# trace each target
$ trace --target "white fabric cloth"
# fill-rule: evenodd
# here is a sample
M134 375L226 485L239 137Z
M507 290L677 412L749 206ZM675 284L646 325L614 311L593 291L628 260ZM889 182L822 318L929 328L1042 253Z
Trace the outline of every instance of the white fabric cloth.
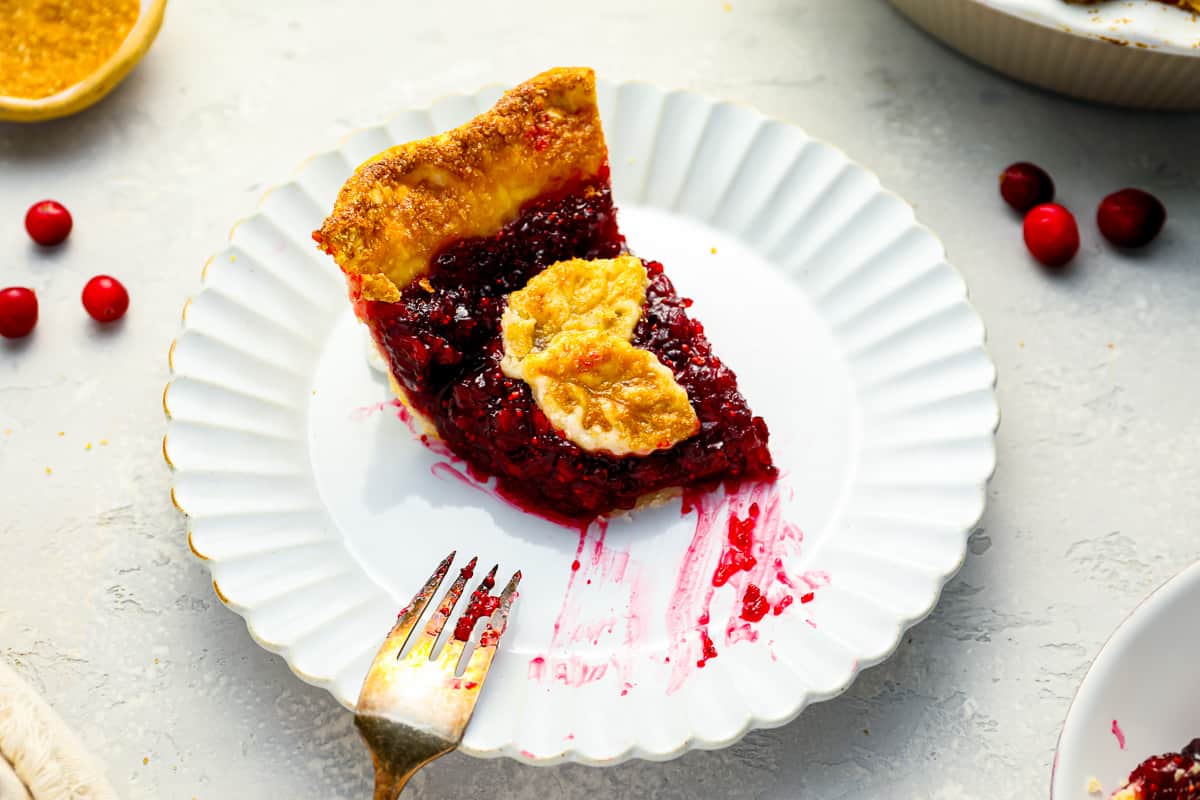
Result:
M5 758L0 758L0 800L31 800L25 785L16 775L11 764Z
M0 658L0 800L117 800L117 795L104 776L102 768L92 757L53 709Z

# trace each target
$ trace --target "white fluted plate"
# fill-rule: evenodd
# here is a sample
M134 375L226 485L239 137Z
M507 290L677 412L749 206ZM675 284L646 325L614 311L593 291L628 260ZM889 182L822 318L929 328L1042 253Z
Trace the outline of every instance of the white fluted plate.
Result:
M309 240L355 165L386 147L453 127L494 104L500 88L446 99L350 137L339 149L308 160L293 181L273 190L210 262L172 352L173 379L163 400L170 422L164 451L173 468L173 498L189 517L190 546L210 567L220 599L244 617L256 641L285 657L295 673L352 706L375 649L403 603L451 547L526 575L509 630L462 747L468 752L545 764L566 760L608 765L632 757L667 759L692 748L725 747L752 728L780 725L846 688L859 670L889 656L906 628L927 614L964 557L966 536L983 511L998 415L983 327L938 240L865 169L800 130L741 106L637 83L602 84L600 94L621 224L635 253L662 261L757 412L770 424L772 451L784 474L778 492L784 517L804 534L787 542L780 569L818 589L755 627L756 641L713 624L719 655L698 669L696 631L677 636L686 561L708 582L724 534L693 540L698 518L673 504L612 522L602 543L594 526L581 546L579 534L520 513L451 473L451 464L418 443L394 411L386 383L368 366L339 272ZM726 586L713 597L713 616L731 617L732 591Z

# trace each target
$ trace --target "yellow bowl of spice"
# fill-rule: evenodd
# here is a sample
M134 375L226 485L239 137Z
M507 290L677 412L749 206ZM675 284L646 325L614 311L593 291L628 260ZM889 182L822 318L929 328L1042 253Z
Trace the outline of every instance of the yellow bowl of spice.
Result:
M167 0L0 0L0 120L30 122L74 114L100 100L119 84L150 47L162 23Z

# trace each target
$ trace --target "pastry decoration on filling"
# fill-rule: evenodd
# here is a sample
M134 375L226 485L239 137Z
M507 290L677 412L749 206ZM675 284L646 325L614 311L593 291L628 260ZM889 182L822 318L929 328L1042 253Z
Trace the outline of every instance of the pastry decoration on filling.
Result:
M700 322L688 316L691 301L679 296L660 264L630 255L618 227L591 69L559 67L508 91L492 109L450 132L388 149L360 166L339 192L335 208L313 237L347 275L351 302L390 365L393 388L410 411L476 472L496 477L499 491L528 510L576 522L662 500L685 489L705 489L720 482L775 479L766 423L751 412L732 371L715 355Z

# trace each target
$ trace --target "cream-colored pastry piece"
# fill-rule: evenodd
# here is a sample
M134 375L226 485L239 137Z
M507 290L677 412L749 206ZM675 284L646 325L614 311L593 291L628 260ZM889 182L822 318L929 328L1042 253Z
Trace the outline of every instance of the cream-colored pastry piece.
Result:
M641 314L648 278L644 265L636 257L622 256L612 259L562 261L552 265L511 295L501 323L505 352L500 366L508 377L525 381L531 388L535 402L559 432L583 450L619 455L644 455L669 447L697 433L699 421L685 391L665 365L653 354L630 343Z
M522 378L520 362L532 352L544 349L557 334L564 331L594 330L610 334L627 342L631 339L641 315L648 279L644 264L635 256L623 255L616 258L591 260L575 259L555 263L531 279L524 288L511 294L502 321L505 354L502 366L509 377Z
M313 237L333 257L364 300L395 302L414 279L428 273L432 257L450 241L491 235L516 217L524 204L577 180L596 177L606 164L607 154L596 102L594 73L588 68L556 68L541 74L507 92L493 108L460 127L432 137L392 147L360 165L340 191L333 211Z
M615 336L597 331L569 331L557 334L545 349L531 354L523 362L524 380L530 385L535 400L552 424L568 439L584 450L622 455L646 455L658 449L666 449L696 433L700 424L684 390L675 380L670 370L652 353Z

